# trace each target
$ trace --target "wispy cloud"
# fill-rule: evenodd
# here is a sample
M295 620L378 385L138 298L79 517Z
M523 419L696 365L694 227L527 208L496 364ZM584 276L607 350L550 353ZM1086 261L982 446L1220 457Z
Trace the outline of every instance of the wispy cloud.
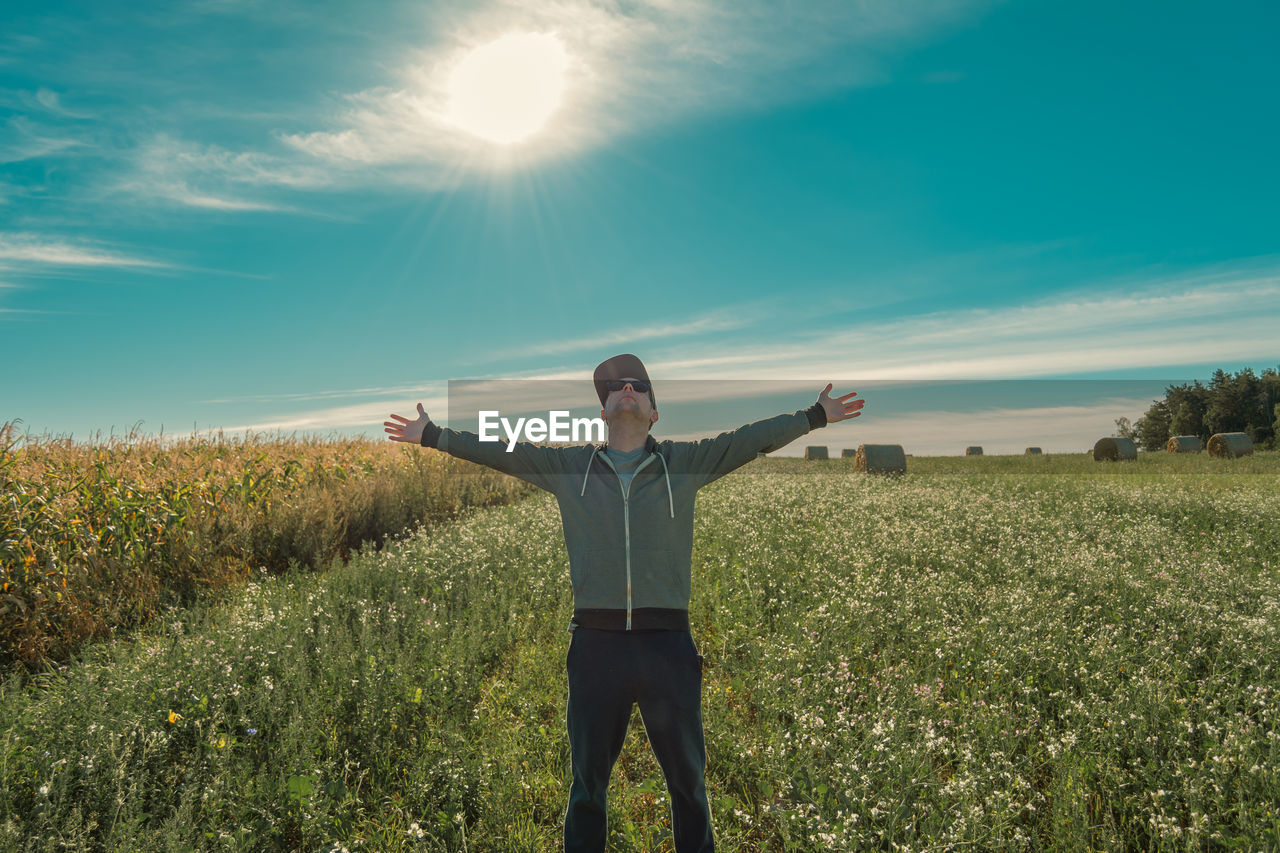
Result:
M447 396L421 398L406 398L398 404L383 402L356 404L266 417L255 422L223 427L224 431L231 433L250 432L279 432L335 430L354 427L369 430L387 420L391 411L406 417L416 417L415 403L421 402L434 419L440 419L447 411Z
M763 317L757 306L735 306L733 310L713 311L692 320L660 323L592 337L579 337L523 346L517 349L496 351L484 361L489 362L508 359L517 354L523 357L541 356L635 344L639 342L710 334L739 329L758 323Z
M838 376L867 379L1015 378L1114 370L1157 369L1167 365L1274 358L1276 317L1280 317L1280 270L1208 275L1133 283L1114 293L1092 287L1027 304L998 308L955 309L899 318L888 322L860 323L855 318L845 327L826 327L798 339L727 352L713 341L651 366L651 375L658 370L675 377L724 376L795 378L801 376Z
M0 163L14 163L48 156L84 146L84 141L73 137L60 135L58 131L44 128L24 116L16 116L7 122L3 133L0 137Z
M148 268L167 268L169 264L155 260L139 257L91 244L72 244L59 239L24 233L0 233L0 268L44 266Z
M406 5L384 18L401 25L412 16L426 44L397 33L344 33L345 46L377 45L388 53L367 59L386 69L377 86L257 102L219 100L219 92L183 103L189 89L160 75L143 75L130 62L104 74L101 57L86 57L71 76L0 94L0 101L21 112L0 129L0 162L78 156L105 194L213 212L309 212L293 194L357 187L452 188L476 169L493 169L565 155L696 115L749 110L887 79L878 57L897 44L923 39L981 11L992 0L904 0L900 2L815 2L781 7L766 0L641 0L624 4L579 0L452 0L440 4ZM566 99L546 129L515 150L499 150L458 129L447 116L447 79L459 60L471 49L514 31L556 33L571 57ZM278 28L322 32L335 24L307 4L211 0L177 9L138 14L138 28L200 27L205 16L244 15ZM203 79L215 79L226 48L211 49L195 34L191 55L178 64L208 69ZM98 100L69 96L89 73L101 91ZM8 37L15 51L49 51L51 42ZM80 39L92 22L61 22ZM139 87L148 93L146 109L137 108ZM43 68L56 77L56 63Z
M901 3L814 3L781 7L763 0L730 2L652 0L622 5L573 0L498 2L477 9L474 4L446 4L429 12L426 29L443 35L436 43L399 63L383 86L344 95L347 108L330 119L331 127L282 133L281 139L301 152L346 167L409 163L435 168L415 173L418 180L439 181L470 166L562 155L620 135L676 121L696 110L700 114L759 108L800 95L806 97L839 88L880 83L887 79L874 57L887 45L928 36L987 4L960 0L918 0ZM452 68L470 50L511 31L555 33L570 57L565 99L550 126L515 152L486 152L484 144L453 127L447 116L447 81Z
M309 401L325 399L399 397L420 394L438 395L445 392L446 385L444 381L417 383L385 387L366 387L351 389L338 389L291 393L254 395L203 400L197 402L220 404L255 402L279 403Z
M132 168L117 181L112 190L151 199L162 199L185 206L220 211L250 211L299 212L298 208L274 200L269 191L320 187L329 182L316 165L292 163L278 157L259 152L234 152L213 144L202 145L180 140L166 134L158 134L138 149L132 160Z
M33 93L24 93L24 100L37 105L52 114L65 118L80 120L86 120L96 117L90 113L77 110L70 108L63 103L61 93L41 86Z
M1127 284L1128 296L1104 282L1025 305L932 312L887 322L829 325L772 342L756 340L744 348L734 322L703 332L696 344L685 341L640 350L663 403L743 399L743 385L756 395L789 393L801 382L815 394L825 381L869 383L865 385L960 379L1031 378L1147 369L1154 379L1179 381L1185 377L1168 376L1169 365L1255 361L1264 368L1276 359L1275 328L1280 312L1280 270L1271 269L1221 270ZM1151 400L1126 398L1107 405L1090 404L1057 414L1079 418L1063 438L1048 421L1054 413L986 406L987 415L964 413L970 443L990 442L1004 453L1019 442L1057 449L1076 448L1088 435L1108 433L1116 417L1141 415ZM590 406L593 400L579 386L589 380L592 363L576 367L544 366L469 378L467 394L484 396L486 379L503 393L503 405L517 412L546 408L548 399L564 399L564 406ZM367 428L387 403L370 401L294 414L281 414L245 427L254 429ZM333 397L403 397L409 410L416 395L435 393L433 416L444 417L448 396L436 382L402 386L273 396L268 401L276 404ZM929 429L909 427L907 421L938 424L917 412L898 423L889 423L884 434L914 435L910 442L942 453L941 445L926 444ZM993 427L1003 422L1029 423L1046 419L1036 430L1019 426L1004 434ZM546 381L546 388L512 386L513 379ZM733 317L732 308L700 319L713 326L716 316ZM679 328L679 322L653 324L651 330ZM608 343L624 345L635 340L609 337ZM869 430L878 417L858 420ZM750 381L708 383L707 379ZM563 351L549 344L552 355Z
M136 193L151 199L162 199L174 202L183 206L221 211L260 211L279 212L293 209L277 204L215 195L194 189L184 181L131 181L118 184L119 189Z

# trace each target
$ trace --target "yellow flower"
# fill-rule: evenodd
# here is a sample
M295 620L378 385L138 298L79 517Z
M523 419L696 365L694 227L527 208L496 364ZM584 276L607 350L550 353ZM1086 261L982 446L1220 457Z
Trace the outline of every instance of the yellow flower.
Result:
M217 748L221 749L226 747L226 740L225 735L219 737L217 744Z
M171 711L168 716L168 721L171 725L176 723L182 716L176 712Z

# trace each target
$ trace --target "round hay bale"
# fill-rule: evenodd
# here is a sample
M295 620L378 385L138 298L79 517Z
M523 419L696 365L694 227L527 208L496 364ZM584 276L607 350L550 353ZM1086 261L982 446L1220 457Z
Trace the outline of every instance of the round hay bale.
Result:
M968 456L979 456L983 455L983 448L980 446L970 446L966 448L965 455Z
M805 449L805 460L814 460L818 459L825 460L829 458L828 453L828 448L824 445L818 446L807 446Z
M1207 446L1208 456L1216 458L1234 458L1253 454L1253 442L1247 433L1239 432L1232 433L1219 433L1210 437Z
M856 450L854 456L855 460L854 465L856 471L872 474L904 474L906 470L906 456L901 445L874 445L862 444Z
M1137 448L1132 439L1116 436L1101 438L1096 442L1092 452L1095 461L1133 460L1137 458Z
M848 448L844 448L841 452L841 458L855 458L857 451L854 449Z
M1171 437L1166 446L1167 453L1199 453L1203 448L1200 439L1196 436L1179 436Z
M1025 455L1042 455L1042 448L1037 446L1033 446L1025 448Z

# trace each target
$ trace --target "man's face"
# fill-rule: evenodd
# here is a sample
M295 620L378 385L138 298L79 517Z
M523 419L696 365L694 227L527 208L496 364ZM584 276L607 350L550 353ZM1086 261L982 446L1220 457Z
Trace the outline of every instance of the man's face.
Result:
M617 418L635 419L646 425L651 425L657 421L658 413L653 407L647 392L643 393L636 391L630 384L635 378L623 378L624 386L619 390L610 392L605 402L605 407L602 411L602 416L608 423Z

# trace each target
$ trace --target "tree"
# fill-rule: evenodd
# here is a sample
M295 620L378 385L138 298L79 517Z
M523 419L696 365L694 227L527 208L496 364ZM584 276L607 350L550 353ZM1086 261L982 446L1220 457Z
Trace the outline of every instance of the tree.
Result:
M1209 392L1204 415L1204 426L1209 433L1250 432L1250 426L1260 426L1256 422L1254 401L1257 395L1257 377L1247 367L1234 377L1221 370L1215 371L1209 387Z
M1191 385L1171 386L1166 393L1166 403L1171 414L1170 431L1171 435L1196 435L1206 442L1210 434L1206 429L1204 421L1208 390L1197 381Z
M1119 434L1132 438L1147 450L1160 450L1172 435L1195 435L1205 443L1212 434L1220 432L1247 432L1257 446L1273 449L1280 444L1280 368L1267 368L1260 375L1246 368L1233 375L1220 369L1213 372L1207 386L1197 380L1187 384L1168 386L1164 399L1154 401L1144 416L1131 424L1127 418L1117 419L1116 424Z
M1134 425L1137 435L1135 439L1146 451L1158 451L1163 449L1166 445L1170 436L1171 415L1168 404L1163 400L1155 400L1152 404L1145 415Z

